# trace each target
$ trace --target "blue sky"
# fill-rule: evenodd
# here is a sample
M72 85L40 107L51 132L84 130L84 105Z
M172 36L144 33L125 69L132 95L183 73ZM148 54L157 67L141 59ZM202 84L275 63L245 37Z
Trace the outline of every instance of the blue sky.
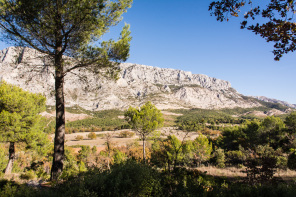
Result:
M265 96L290 102L296 104L296 90L295 85L296 63L295 53L286 54L279 62L274 61L272 52L273 48L273 44L267 42L259 36L247 30L240 30L240 18L231 18L229 22L220 22L216 21L215 17L211 17L208 8L210 1L202 0L134 0L133 6L123 16L123 20L118 26L111 29L109 34L103 38L111 38L109 37L117 38L124 23L125 22L130 24L133 39L131 45L130 57L127 62L160 67L165 68L171 68L189 71L195 74L205 74L209 76L229 81L236 90L244 95ZM8 46L3 43L0 43L0 50Z

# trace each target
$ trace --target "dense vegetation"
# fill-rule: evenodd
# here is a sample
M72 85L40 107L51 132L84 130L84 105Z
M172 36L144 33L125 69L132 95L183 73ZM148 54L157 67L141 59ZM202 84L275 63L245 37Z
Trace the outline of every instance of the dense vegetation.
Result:
M86 137L94 140L98 137L105 139L105 149L100 151L96 146L77 145L72 147L66 147L63 173L57 181L45 182L49 179L53 152L53 144L45 139L42 146L27 146L24 142L16 144L17 153L15 158L11 176L0 175L11 180L3 179L0 183L0 196L194 196L198 195L207 196L279 196L293 196L295 191L295 183L291 181L285 181L274 176L276 170L296 170L296 111L281 117L269 116L262 118L239 116L251 110L267 110L271 108L264 107L252 109L240 109L242 108L217 110L194 109L188 110L172 110L172 112L184 115L172 117L172 115L164 116L170 124L174 123L181 133L171 132L165 135L159 132L152 133L163 121L161 113L149 102L140 109L131 108L125 112L114 110L92 112L76 107L66 109L72 113L83 113L92 117L83 120L79 120L67 123L66 131L69 133L90 131ZM140 146L137 138L124 146L118 146L114 143L112 133L96 134L97 131L118 129L130 127L139 134L145 132L145 146ZM199 170L200 167L209 165L218 168L234 167L246 175L242 177L218 177ZM0 169L2 173L8 163L8 143L2 143L0 147ZM54 120L49 118L47 123L42 121L41 125L48 132L54 128ZM124 130L118 133L120 138L133 137L135 132ZM41 189L23 184L24 182L37 184ZM75 140L83 140L83 135L77 135ZM194 138L188 138L193 133L200 134ZM41 186L36 180L42 181Z
M295 183L280 183L272 185L263 184L255 186L244 183L232 183L222 178L215 178L207 175L197 170L187 170L183 168L174 171L170 173L157 171L153 167L132 161L128 161L120 164L114 165L110 170L102 171L95 169L80 173L77 177L71 178L61 184L51 188L45 187L41 189L34 188L8 181L4 181L0 182L0 195L4 197L13 196L31 197L38 196L99 196L198 196L218 196L222 197L227 196L231 197L240 196L244 197L253 196L271 197L284 196L294 196L296 191Z
M131 127L127 124L127 123L123 118L124 112L119 110L110 110L94 111L90 111L83 109L78 106L74 107L70 107L66 108L66 111L71 113L78 114L86 114L90 116L90 117L85 119L68 122L66 124L66 128L65 130L66 134L72 133L83 132L101 131L122 129ZM55 129L55 120L53 119L49 119L48 122L48 127L46 128L46 132L49 133L54 133ZM51 108L49 105L47 108L47 112L51 112Z
M243 123L247 120L262 120L264 117L257 116L249 112L259 111L264 114L268 111L273 109L277 109L283 111L288 108L280 104L272 104L262 101L260 101L263 106L251 108L239 108L214 110L210 109L192 109L188 110L182 109L172 110L170 111L184 115L177 117L176 124L181 130L193 131L197 131L206 130L206 128L214 130L223 130L224 127L238 125ZM278 117L284 119L287 115L279 115Z
M53 183L41 189L32 188L12 181L2 181L0 188L0 196L115 196L194 196L198 194L204 196L293 196L295 191L295 182L286 182L273 178L276 169L295 169L295 155L296 112L293 112L283 120L277 117L268 117L262 120L245 120L240 124L230 124L219 131L220 135L216 137L206 133L192 140L185 138L178 138L172 134L167 137L156 136L147 142L146 155L147 163L143 165L143 147L136 142L119 147L114 144L111 137L105 136L107 148L103 151L98 152L96 146L86 146L66 147L66 154L65 167L61 178L64 182L57 184ZM46 181L49 177L51 155L53 150L49 147L44 155L34 149L25 151L16 158L14 172L20 174L19 179L24 180L40 179ZM245 172L248 176L234 180L224 177L214 177L194 168L210 164L222 168L229 166L235 166ZM0 154L1 160L0 167L4 169L7 155ZM208 112L210 118L218 117L217 112ZM187 117L189 113L185 113L180 119ZM4 149L8 146L3 144L0 148ZM114 111L106 114L117 114ZM199 115L206 119L205 115ZM198 133L204 130L197 130Z

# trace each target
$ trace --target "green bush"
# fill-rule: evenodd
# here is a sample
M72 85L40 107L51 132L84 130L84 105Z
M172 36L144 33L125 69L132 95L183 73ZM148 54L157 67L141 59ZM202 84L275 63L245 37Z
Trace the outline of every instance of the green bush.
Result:
M276 159L277 162L276 163L277 168L285 170L287 169L288 158L285 156L277 156Z
M243 151L239 150L233 150L235 151L230 151L226 152L227 160L228 163L234 165L242 165L246 159L246 157L247 157Z
M96 134L93 132L92 132L88 134L88 138L93 140L97 138Z
M124 138L131 138L136 134L134 132L130 131L121 131L119 135L119 137Z
M81 135L77 135L75 139L78 141L83 140L83 136Z
M216 166L220 168L225 168L225 154L223 149L220 148L216 150L214 154L215 154L216 162Z
M87 160L87 159L91 153L91 151L90 146L86 145L81 145L80 148L81 146L81 150L79 150L77 157L78 161L82 161L86 162Z

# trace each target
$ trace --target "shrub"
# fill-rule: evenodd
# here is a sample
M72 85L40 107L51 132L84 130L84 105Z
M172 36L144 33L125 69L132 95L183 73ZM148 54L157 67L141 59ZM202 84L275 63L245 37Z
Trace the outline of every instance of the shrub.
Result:
M78 141L83 140L83 136L81 135L77 135L75 139Z
M29 171L28 171L20 175L20 178L24 180L31 180L36 178L36 176L32 170L31 170Z
M234 151L229 151L226 153L227 157L228 164L229 163L234 165L238 165L243 164L246 159L246 155L240 150L232 150Z
M93 132L92 132L88 134L88 138L93 140L94 139L98 138L97 137L95 133Z
M277 163L276 161L276 166L280 169L286 170L287 168L287 166L288 158L284 156L278 156L276 157Z
M124 138L130 138L134 136L136 134L134 132L130 131L121 131L119 135L119 137Z
M77 159L80 161L84 161L85 163L88 157L91 153L91 151L90 146L86 145L81 145L80 148L81 146L81 150L79 150L77 157Z
M111 170L105 171L101 171L95 169L85 173L83 177L78 177L71 180L65 183L59 187L61 189L57 192L67 196L159 196L160 190L160 178L159 173L151 168L150 166L131 161L126 162L112 166Z
M277 167L277 157L275 156L275 152L271 147L267 146L259 146L261 145L257 146L255 151L252 151L245 165L246 167L247 176L249 183L255 184L256 182L261 183L265 183L271 180L272 180L274 174Z
M215 153L216 163L217 167L221 168L225 168L225 154L223 149L220 148L216 150Z
M125 153L118 150L115 150L115 152L113 156L113 159L115 164L119 164L125 161L126 160L126 156Z

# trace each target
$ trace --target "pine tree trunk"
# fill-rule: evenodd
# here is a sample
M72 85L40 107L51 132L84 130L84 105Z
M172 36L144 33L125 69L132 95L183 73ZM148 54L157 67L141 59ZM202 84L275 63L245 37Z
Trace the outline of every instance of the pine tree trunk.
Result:
M14 142L10 142L9 149L9 160L7 166L5 170L5 175L11 174L11 172L12 170L15 157L15 146Z
M51 180L57 180L58 178L61 174L63 170L64 151L65 131L65 112L64 91L64 75L62 59L62 55L57 55L55 61L55 87L56 95L55 93L56 99L56 126L54 144L54 149L53 162L51 172ZM58 51L62 48L58 48L57 52Z
M143 136L143 159L144 165L146 162L146 158L145 145L145 139Z

